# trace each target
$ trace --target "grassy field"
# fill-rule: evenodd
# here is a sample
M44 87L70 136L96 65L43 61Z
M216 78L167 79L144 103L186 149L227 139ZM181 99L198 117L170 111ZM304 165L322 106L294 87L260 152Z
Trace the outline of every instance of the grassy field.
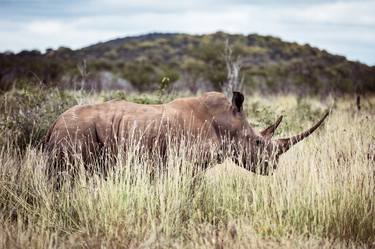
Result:
M237 167L229 160L206 171L202 181L192 190L190 172L193 166L179 154L172 155L168 165L170 170L152 181L147 171L150 162L135 163L127 156L118 161L114 171L106 181L95 175L88 179L81 175L73 188L66 186L56 192L44 174L47 158L40 149L40 142L47 128L58 115L71 105L98 102L114 98L125 99L142 103L158 103L173 98L156 95L129 95L119 92L105 92L100 94L32 88L19 90L14 89L1 96L0 115L0 248L244 248L375 248L375 163L374 159L375 127L374 98L364 99L361 112L356 112L352 98L332 99L298 98L294 96L247 96L246 109L250 123L259 130L271 123L281 114L286 116L277 133L278 137L294 134L310 126L328 109L332 111L324 126L312 136L295 146L281 157L279 167L272 176L259 176ZM182 161L183 167L176 167L177 163Z

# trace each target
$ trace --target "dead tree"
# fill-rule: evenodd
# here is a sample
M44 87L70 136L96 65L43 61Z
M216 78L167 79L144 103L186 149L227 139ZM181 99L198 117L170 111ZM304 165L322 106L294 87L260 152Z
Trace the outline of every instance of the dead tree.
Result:
M242 58L238 55L234 60L233 57L233 52L228 40L226 40L225 45L224 55L226 64L227 72L227 83L223 85L223 89L222 89L226 96L230 99L232 99L232 95L233 91L241 91L243 87L244 76L240 78L240 71L244 64Z

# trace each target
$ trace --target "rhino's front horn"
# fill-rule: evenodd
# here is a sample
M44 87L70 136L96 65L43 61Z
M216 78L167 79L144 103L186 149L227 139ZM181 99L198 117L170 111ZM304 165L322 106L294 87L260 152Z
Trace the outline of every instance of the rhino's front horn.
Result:
M267 138L271 138L274 134L275 131L281 122L283 117L284 116L280 116L275 123L271 125L262 131L261 132L260 134L264 137Z
M329 112L327 112L323 117L322 119L318 121L315 125L308 130L300 134L289 138L279 139L277 140L278 148L278 153L281 154L287 151L290 147L307 137L315 131L323 122L329 114Z

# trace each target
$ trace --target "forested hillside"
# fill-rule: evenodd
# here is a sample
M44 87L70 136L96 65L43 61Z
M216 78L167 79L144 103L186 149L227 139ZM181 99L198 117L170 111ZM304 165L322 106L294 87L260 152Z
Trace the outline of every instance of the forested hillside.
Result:
M271 36L229 34L221 32L212 34L204 35L170 34L156 33L133 37L127 37L96 44L88 47L77 50L62 47L56 50L49 49L44 53L37 51L23 51L17 54L9 53L0 54L0 89L7 90L15 84L21 85L25 84L40 83L63 88L73 88L82 87L89 90L118 89L143 91L158 89L162 78L168 77L171 83L170 87L174 90L189 90L193 92L200 90L219 90L227 80L227 68L224 54L226 40L233 50L232 61L241 63L241 71L240 76L245 91L250 92L256 91L264 93L287 92L293 92L298 94L357 93L375 93L375 67L347 60L344 56L333 55L323 50L306 45L287 42Z

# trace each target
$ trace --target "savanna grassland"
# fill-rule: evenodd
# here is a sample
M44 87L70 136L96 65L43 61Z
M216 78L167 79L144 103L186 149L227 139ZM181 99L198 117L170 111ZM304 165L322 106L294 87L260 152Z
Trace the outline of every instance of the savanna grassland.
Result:
M125 99L141 103L158 103L167 101L175 97L160 94L136 95L117 91L92 94L84 92L30 87L11 89L1 95L0 112L0 247L5 248L360 248L375 248L375 111L375 99L370 97L362 99L361 111L356 111L354 99L349 97L320 99L287 95L264 96L258 95L247 96L245 109L251 124L259 130L272 123L280 115L284 115L284 120L277 132L276 137L289 136L310 127L327 109L331 109L331 114L323 126L314 134L294 147L281 157L279 166L272 176L259 176L241 169L228 160L201 173L202 179L192 188L193 180L189 173L194 166L180 154L172 154L168 162L168 170L153 180L146 169L155 162L135 162L131 150L117 161L113 171L106 180L96 175L86 177L82 171L73 186L68 184L57 191L44 173L47 166L47 155L41 151L41 141L48 127L59 114L74 104L96 103L111 99Z

